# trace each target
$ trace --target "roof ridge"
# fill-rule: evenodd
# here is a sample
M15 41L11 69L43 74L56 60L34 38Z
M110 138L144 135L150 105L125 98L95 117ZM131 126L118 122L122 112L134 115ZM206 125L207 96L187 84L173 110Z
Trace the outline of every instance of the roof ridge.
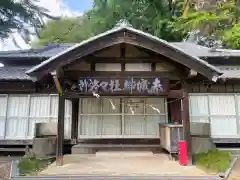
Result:
M47 44L43 45L44 46L40 49L39 50L37 53L41 53L48 50L59 47L60 45L57 43L45 43Z
M213 52L224 52L222 53L227 52L240 52L240 50L238 49L222 49L216 48L212 48L208 51Z

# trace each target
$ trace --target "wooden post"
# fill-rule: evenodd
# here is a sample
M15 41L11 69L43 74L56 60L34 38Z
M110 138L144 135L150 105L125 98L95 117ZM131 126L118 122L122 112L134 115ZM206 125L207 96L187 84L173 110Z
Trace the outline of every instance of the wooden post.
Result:
M64 139L64 126L65 110L65 98L61 95L59 95L59 99L58 112L58 117L57 140L57 147L56 158L56 162L57 166L61 166L63 165L63 161Z
M185 88L184 90L183 88L181 103L181 117L183 125L184 137L185 141L186 139L187 147L188 164L189 165L193 164L192 163L192 140L190 131L190 127L189 112L189 104L188 93Z
M64 96L65 88L63 77L63 73L60 68L58 71L56 70L52 72L51 73L52 76L56 87L58 91L59 96L58 109L58 115L57 134L57 142L56 159L56 165L58 166L62 166L63 164L64 146L64 129L65 111L65 100Z
M72 99L72 124L71 135L71 139L73 140L77 140L78 134L78 118L79 104L79 100L78 98L76 99Z

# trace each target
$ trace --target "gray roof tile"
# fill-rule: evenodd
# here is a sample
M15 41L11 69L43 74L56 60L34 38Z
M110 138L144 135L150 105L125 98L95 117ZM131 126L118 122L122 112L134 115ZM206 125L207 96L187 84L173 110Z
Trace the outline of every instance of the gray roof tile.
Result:
M240 66L217 66L223 73L220 77L220 78L225 79L240 79Z
M0 80L31 80L31 79L25 72L30 69L32 68L32 66L22 67L24 66L19 67L14 66L10 66L8 67L4 67L0 68ZM240 79L240 66L217 66L224 74L220 76L220 78L225 79L230 79L234 78L236 79Z
M11 66L9 67L4 67L0 68L0 79L3 80L31 80L31 78L25 73L29 68L30 70L31 66L25 67L21 67Z
M57 44L45 45L44 47L36 49L19 50L7 51L0 51L0 56L1 58L14 57L28 57L45 58L49 58L61 52L75 44L67 43L65 44Z
M49 58L58 54L75 45L77 44L75 43L67 43L63 44L50 44L38 49L19 50L7 51L0 51L0 58L9 57L24 57ZM188 42L169 42L169 44L176 46L181 49L190 54L194 56L201 57L240 57L240 50L222 49L213 49L203 46Z
M183 50L193 55L200 57L240 57L240 50L224 49L214 49L203 46L188 42L173 42L175 43L170 43L177 46Z
M221 72L215 67L202 59L201 59L196 55L185 50L174 44L172 44L164 40L150 34L134 28L125 23L122 24L117 26L103 33L99 34L72 46L50 58L46 60L35 66L25 73L30 74L45 66L47 64L54 61L60 57L61 56L71 51L87 44L105 36L108 35L124 30L128 30L129 31L137 34L141 36L147 37L147 38L157 42L163 44L171 49L173 49L181 54L190 58L194 61L202 65L203 66L216 74L221 74Z

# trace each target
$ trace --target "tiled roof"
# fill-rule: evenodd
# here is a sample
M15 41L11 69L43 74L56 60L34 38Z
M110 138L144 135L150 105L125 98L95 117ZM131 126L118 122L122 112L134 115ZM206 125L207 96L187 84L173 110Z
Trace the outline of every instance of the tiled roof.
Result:
M50 44L38 49L19 50L7 51L0 51L0 58L13 57L28 57L45 58L49 58L58 54L75 45L77 44L75 43L64 43L62 44ZM201 57L240 57L240 50L222 49L213 49L203 46L188 42L169 42L170 45L176 46L180 49L194 56Z
M226 79L240 79L240 66L216 66L225 74L221 75L221 77L219 78Z
M173 42L175 43L170 43L177 46L187 52L196 56L201 57L240 57L240 50L224 49L214 49L203 46L188 42Z
M6 51L0 51L0 58L15 57L28 57L45 58L49 58L61 52L75 44L67 43L65 44L56 44L46 45L41 48L35 49L20 50Z
M56 60L60 57L76 49L94 41L101 38L115 33L124 30L126 30L136 34L147 38L150 40L154 41L167 47L172 50L176 51L187 58L188 59L190 59L199 65L203 66L203 67L213 74L211 75L215 74L216 76L221 74L221 72L214 66L203 60L194 54L187 51L174 44L172 44L164 40L150 34L134 28L132 26L125 22L121 22L120 24L117 24L117 26L103 33L99 34L72 46L65 50L46 60L35 66L25 73L30 74L38 70L48 64L55 61Z
M10 67L4 67L0 68L0 79L3 80L31 80L31 78L25 73L29 68L30 70L31 66L25 67L12 66Z
M31 68L32 68L32 66L28 66L24 67L23 66L19 67L13 66L9 66L11 67L4 67L0 68L0 80L31 80L31 79L25 72ZM217 66L218 70L219 68L224 74L220 76L220 78L225 79L231 79L235 78L236 79L240 79L240 66Z

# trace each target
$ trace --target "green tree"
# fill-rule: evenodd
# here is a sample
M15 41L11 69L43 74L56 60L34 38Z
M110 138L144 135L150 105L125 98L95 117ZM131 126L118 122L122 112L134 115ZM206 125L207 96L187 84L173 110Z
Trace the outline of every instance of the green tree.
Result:
M130 0L95 0L93 8L83 14L85 16L74 19L61 19L63 20L48 23L40 32L39 44L42 44L46 42L79 42L87 38L111 29L118 21L122 19L126 19L136 28L152 34L157 36L163 39L171 41L178 41L183 39L184 35L181 31L176 31L175 25L177 12L176 7L172 4L171 0ZM67 35L63 35L68 31ZM71 27L74 25L75 29Z
M222 38L221 38L225 47L229 48L240 49L240 24L238 23L234 25L232 25L234 26L230 28L225 30L222 35Z
M36 5L36 0L21 0L17 1L13 0L0 0L0 38L3 39L9 37L9 36L12 32L16 30L22 35L24 39L28 41L29 39L29 35L34 31L31 31L31 27L32 28L36 31L33 33L37 33L37 30L43 27L44 24L42 18L46 17L54 19L55 18L47 14L47 10L43 8Z
M239 23L240 11L237 0L227 0L225 1L219 2L211 5L209 8L205 8L196 10L192 8L189 10L187 15L179 17L178 20L177 27L185 32L193 31L197 31L199 33L196 35L204 37L206 46L207 39L211 41L217 41L219 40L223 42L222 45L226 47L235 48L240 48L239 44L240 44L238 39L239 35Z
M53 43L66 43L70 42L73 43L77 43L91 36L85 25L83 16L78 18L65 18L57 20L50 21L46 23L45 27L42 28L39 32L39 37L36 42L33 42L33 45L43 45L50 42Z

